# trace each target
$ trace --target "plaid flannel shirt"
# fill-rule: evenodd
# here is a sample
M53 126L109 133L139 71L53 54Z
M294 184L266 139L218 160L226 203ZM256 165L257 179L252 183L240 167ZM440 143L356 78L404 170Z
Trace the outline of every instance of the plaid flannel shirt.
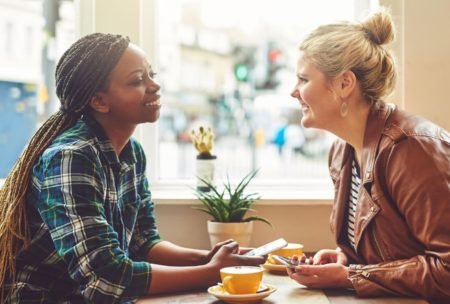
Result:
M148 250L161 240L155 224L154 209L145 173L145 155L140 145L132 138L118 157L100 125L92 117L85 115L76 125L57 137L36 162L34 166L30 190L27 201L28 222L31 228L32 243L17 256L18 283L11 291L7 302L19 303L124 303L146 294L151 278L151 265L145 261Z

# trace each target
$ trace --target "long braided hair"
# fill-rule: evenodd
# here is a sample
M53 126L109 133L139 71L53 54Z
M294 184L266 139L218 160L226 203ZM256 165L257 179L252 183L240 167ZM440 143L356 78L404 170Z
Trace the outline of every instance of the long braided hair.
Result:
M0 191L0 304L4 301L6 296L4 287L7 282L14 284L16 280L15 257L20 251L28 245L30 238L27 223L25 203L30 185L33 166L36 160L57 136L75 124L82 114L88 110L88 103L95 93L107 87L109 75L130 43L128 38L118 35L95 33L83 37L74 43L61 57L56 67L55 77L56 83L56 92L61 104L60 110L48 118L34 135L7 177L3 187Z

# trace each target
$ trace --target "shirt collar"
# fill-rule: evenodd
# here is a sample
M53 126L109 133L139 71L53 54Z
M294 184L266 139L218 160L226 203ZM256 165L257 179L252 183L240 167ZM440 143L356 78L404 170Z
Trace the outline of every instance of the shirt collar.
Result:
M115 151L110 140L107 136L104 130L100 124L95 120L95 118L88 114L84 114L82 118L86 125L90 131L98 140L99 148L104 155L107 161L111 165L118 165L124 169L129 166L133 165L137 162L133 147L131 140L129 140L122 151L118 157Z
M360 168L360 176L362 184L373 181L373 169L378 148L387 119L395 108L395 106L391 104L384 104L370 110L367 121L364 136L362 155L363 162ZM340 178L342 168L348 164L351 164L351 160L353 157L353 148L349 144L339 138L333 148L334 150L333 154L334 158L330 160L330 173L333 178L336 179Z

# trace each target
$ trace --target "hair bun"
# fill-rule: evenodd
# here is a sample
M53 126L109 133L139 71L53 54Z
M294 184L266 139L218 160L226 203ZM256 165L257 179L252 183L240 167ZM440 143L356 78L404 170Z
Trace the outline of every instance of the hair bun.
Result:
M386 10L382 9L372 14L365 19L361 24L363 30L367 35L369 40L376 44L381 45L389 43L393 41L395 37L394 30L394 25L392 19L390 15Z

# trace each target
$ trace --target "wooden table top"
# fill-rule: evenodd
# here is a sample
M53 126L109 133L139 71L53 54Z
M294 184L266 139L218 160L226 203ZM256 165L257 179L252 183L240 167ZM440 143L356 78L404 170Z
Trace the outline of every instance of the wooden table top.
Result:
M354 292L347 290L311 290L304 287L291 279L286 275L275 274L265 271L263 281L274 286L276 286L277 290L259 302L263 304L281 303L279 304L299 303L306 304L310 303L319 304L352 304L356 303L365 304L376 304L380 303L387 304L425 304L429 302L418 299L392 297L367 299L357 298ZM155 304L170 303L174 304L178 303L186 304L190 303L201 304L217 304L224 303L209 293L205 290L194 291L174 294L149 297L138 300L136 304Z

